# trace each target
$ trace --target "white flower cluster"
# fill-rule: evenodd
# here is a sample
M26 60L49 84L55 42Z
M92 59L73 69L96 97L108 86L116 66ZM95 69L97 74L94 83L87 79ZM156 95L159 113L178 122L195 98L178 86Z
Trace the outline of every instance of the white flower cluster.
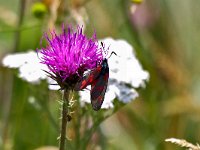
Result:
M13 54L5 56L2 62L5 67L12 68L18 68L19 70L19 77L28 82L36 84L40 83L40 80L44 79L48 78L47 77L44 71L42 71L47 69L48 68L44 65L39 63L40 61L38 58L37 53L33 51L27 51L29 52L19 53Z
M111 38L107 38L102 40L102 42L106 45L110 45L108 53L107 57L108 56L109 57L112 52L116 52L117 56L113 55L109 58L108 59L109 71L109 78L108 85L103 104L102 103L102 108L108 109L113 107L113 102L115 98L122 102L127 103L133 100L137 97L138 97L138 94L134 88L143 87L145 86L145 80L146 82L149 78L149 74L148 72L143 70L138 60L135 56L134 51L131 45L124 40L115 40ZM80 92L80 96L81 102L91 103L90 102L90 92L89 90L85 90ZM89 86L88 89L90 89Z
M109 54L106 56L110 56L111 53L114 52L118 55L117 56L113 55L108 59L109 68L110 72L109 73L109 78L107 90L105 96L104 102L103 103L102 108L108 109L113 107L113 102L116 97L121 102L127 103L136 98L138 94L134 88L143 87L145 86L145 81L149 79L149 73L143 70L142 67L137 59L134 54L134 51L131 45L124 40L114 40L111 38L107 38L102 40L106 45L110 45L109 50ZM42 80L46 78L49 84L49 89L54 90L58 90L60 86L50 85L51 84L56 82L49 78L43 70L48 70L46 65L40 63L39 57L37 53L33 51L28 51L30 52L13 54L5 56L2 62L5 67L14 68L19 68L19 77L26 81L34 84L38 84ZM90 103L90 90L85 90L80 92L80 98L82 103Z
M58 90L59 88L59 86L52 85L52 84L56 84L56 82L47 76L47 75L44 71L44 70L48 71L48 67L40 62L39 56L40 54L39 52L38 54L34 51L30 50L30 51L22 53L11 54L4 57L2 61L2 62L5 67L17 69L18 67L19 71L19 75L18 73L19 78L20 78L30 83L35 84L39 84L41 80L47 80L49 84L49 89L52 90Z

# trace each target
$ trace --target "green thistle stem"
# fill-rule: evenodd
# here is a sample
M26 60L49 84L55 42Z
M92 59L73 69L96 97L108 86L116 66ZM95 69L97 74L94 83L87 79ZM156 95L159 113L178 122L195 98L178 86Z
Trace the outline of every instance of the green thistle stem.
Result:
M68 108L69 102L69 95L70 91L66 89L65 88L63 95L63 101L61 113L62 122L61 123L61 132L60 137L59 150L63 150L65 149L66 135L66 130L68 119L67 117L69 112Z

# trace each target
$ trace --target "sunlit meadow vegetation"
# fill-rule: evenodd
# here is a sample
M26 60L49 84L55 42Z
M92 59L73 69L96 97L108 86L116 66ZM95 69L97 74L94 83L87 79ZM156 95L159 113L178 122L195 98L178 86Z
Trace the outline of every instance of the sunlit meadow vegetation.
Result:
M68 23L72 25L80 24L84 25L85 34L91 37L95 29L98 39L102 39L108 37L115 39L124 39L134 47L135 54L141 63L144 69L149 72L150 78L145 88L136 89L139 93L139 97L135 100L125 105L121 103L116 103L114 111L111 108L108 112L103 110L96 112L92 110L90 105L81 108L75 105L75 116L78 118L72 118L67 127L67 149L76 149L137 150L160 150L183 149L173 144L165 142L165 139L170 138L184 139L194 144L200 143L200 104L199 99L200 93L199 60L200 54L200 1L194 0L144 0L140 4L140 0L25 0L0 0L0 61L7 54L35 50L46 43L40 43L43 33L53 28L60 31L62 23ZM60 114L60 101L62 96L61 92L48 90L47 82L43 81L38 85L31 84L19 78L17 69L10 69L0 65L0 149L11 150L54 149L58 149L58 145ZM90 116L92 113L92 118L99 118L100 125L93 127L89 130L78 128L82 124L90 122ZM85 115L85 122L78 122L81 113ZM101 123L101 118L108 114L113 114L105 120ZM134 71L129 73L134 75ZM74 96L78 99L77 95Z

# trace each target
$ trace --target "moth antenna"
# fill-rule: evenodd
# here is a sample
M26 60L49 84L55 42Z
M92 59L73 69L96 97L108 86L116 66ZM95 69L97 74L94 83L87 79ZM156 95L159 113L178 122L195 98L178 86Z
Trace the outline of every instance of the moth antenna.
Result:
M105 49L105 45L101 40L101 45L103 49L105 54L108 55L108 51L110 47L110 44L107 49ZM113 50L108 58L108 59L113 55L111 54L115 54L117 57L117 55Z
M103 48L104 50L105 47L102 41L101 40L101 45Z
M115 54L117 57L117 55L113 50L108 58L108 59L113 55L111 54Z
M105 54L106 56L108 54L108 50L110 46L106 49L105 50L105 45L101 40L101 45L103 49L103 51Z

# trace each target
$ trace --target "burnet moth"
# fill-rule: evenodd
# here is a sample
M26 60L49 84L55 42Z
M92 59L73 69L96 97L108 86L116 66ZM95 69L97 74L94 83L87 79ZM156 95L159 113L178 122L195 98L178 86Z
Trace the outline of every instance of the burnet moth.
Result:
M91 103L94 110L97 111L100 109L103 103L105 94L107 88L109 75L109 68L107 60L108 59L106 58L100 63L102 64L97 64L97 67L89 72L89 73L84 76L83 77L78 83L75 87L75 90L79 91L85 88L89 85L91 85L90 95L91 97ZM110 56L108 58L110 58L112 54L118 55L114 52L112 52ZM103 48L104 48L103 43L101 43Z

